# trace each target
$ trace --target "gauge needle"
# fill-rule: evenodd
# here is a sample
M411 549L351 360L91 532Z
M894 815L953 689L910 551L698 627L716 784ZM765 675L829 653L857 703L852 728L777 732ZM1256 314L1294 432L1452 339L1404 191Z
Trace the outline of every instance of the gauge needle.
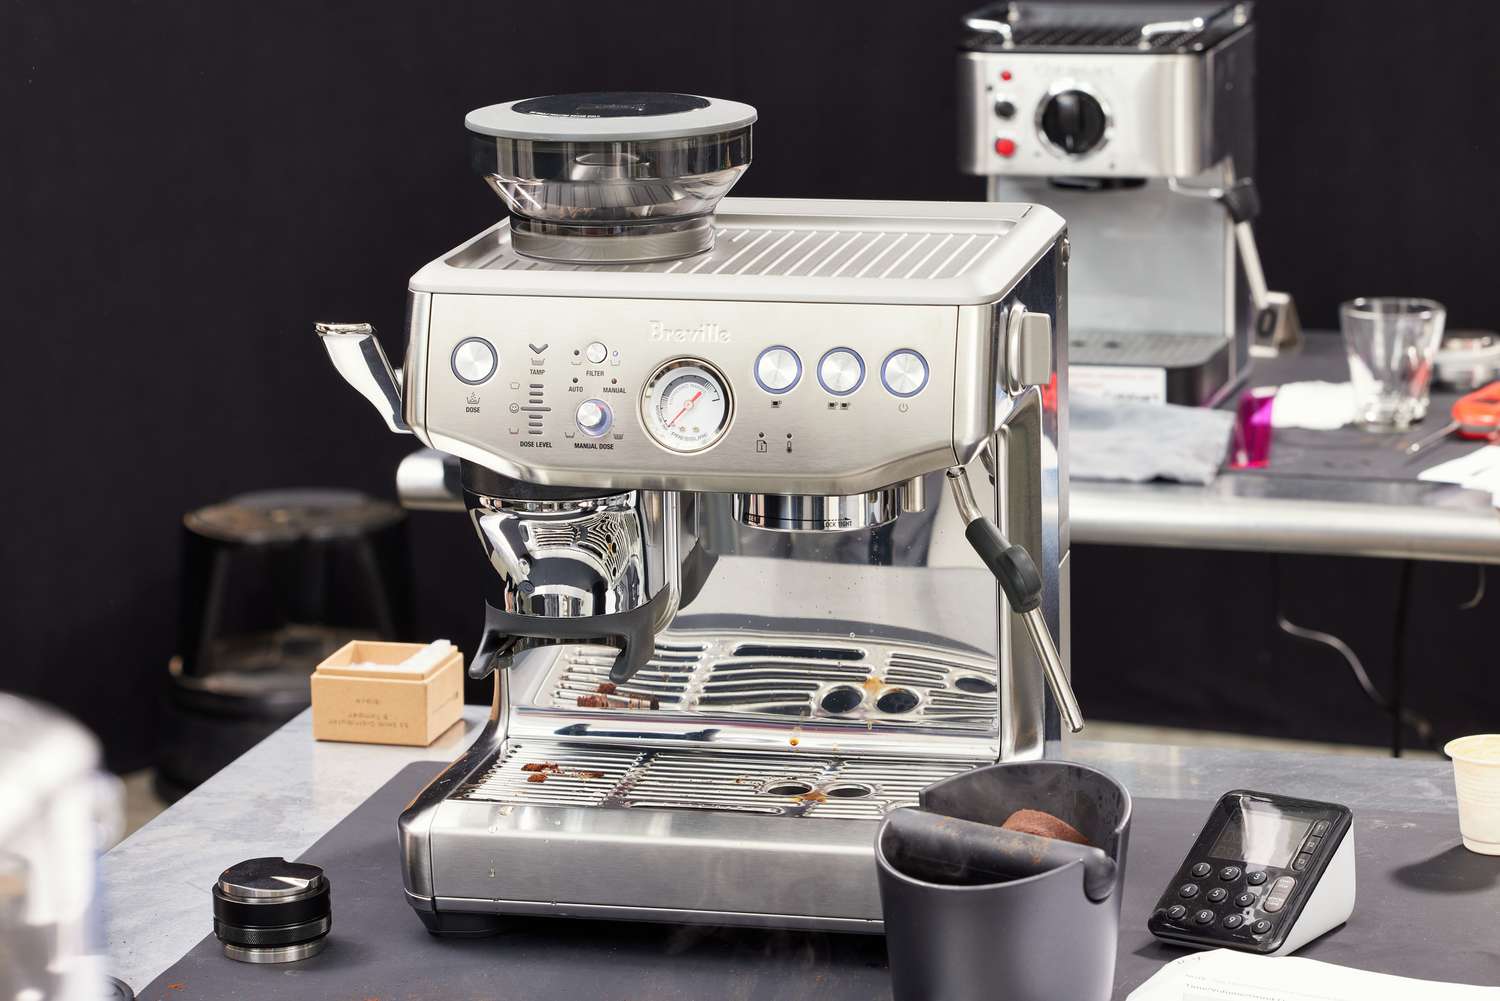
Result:
M690 409L703 394L702 390L699 390L686 402L678 413L666 423L666 427L671 427L682 416Z

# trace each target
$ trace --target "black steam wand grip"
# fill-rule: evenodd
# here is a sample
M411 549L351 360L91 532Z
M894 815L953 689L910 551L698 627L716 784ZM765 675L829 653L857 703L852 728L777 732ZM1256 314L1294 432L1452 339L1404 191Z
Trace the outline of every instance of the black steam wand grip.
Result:
M1043 580L1035 562L1024 547L1010 543L977 504L964 468L955 466L947 471L948 480L961 515L966 522L966 537L981 559L994 575L1012 608L1021 619L1028 633L1059 711L1062 722L1072 733L1080 732L1084 726L1081 710L1041 608Z

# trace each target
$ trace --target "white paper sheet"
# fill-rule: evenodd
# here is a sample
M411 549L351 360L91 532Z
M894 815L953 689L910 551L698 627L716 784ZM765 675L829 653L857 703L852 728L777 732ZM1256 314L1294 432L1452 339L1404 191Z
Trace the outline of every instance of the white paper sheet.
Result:
M1433 482L1451 483L1492 494L1496 506L1500 508L1500 446L1488 445L1455 459L1431 467L1419 473L1418 479Z
M1215 950L1187 955L1168 964L1129 995L1127 1001L1500 1001L1500 987L1448 984L1367 972L1297 957L1271 958L1228 950Z
M357 670L380 673L421 675L448 657L453 649L451 642L445 639L430 642L414 652L402 661L394 664L367 662L355 662L343 666L340 670Z

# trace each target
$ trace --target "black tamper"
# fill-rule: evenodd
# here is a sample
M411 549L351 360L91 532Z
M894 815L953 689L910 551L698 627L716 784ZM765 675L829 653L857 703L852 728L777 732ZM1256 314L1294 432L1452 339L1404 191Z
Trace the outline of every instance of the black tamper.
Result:
M240 862L223 871L213 889L214 930L228 958L249 963L286 963L309 958L322 950L331 927L330 885L320 866L286 861L282 858L258 858Z

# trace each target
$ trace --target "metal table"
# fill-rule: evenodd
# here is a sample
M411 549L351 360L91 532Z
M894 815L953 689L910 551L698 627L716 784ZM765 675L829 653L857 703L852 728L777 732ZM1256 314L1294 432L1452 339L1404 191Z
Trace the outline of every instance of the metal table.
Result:
M105 938L111 973L139 989L169 967L207 932L211 910L209 890L227 862L268 855L296 858L409 762L453 759L485 717L488 709L470 706L463 721L430 748L408 748L313 742L309 714L304 712L108 853L103 861L101 878L107 911ZM1212 800L1229 787L1274 788L1284 794L1326 798L1333 794L1352 808L1419 812L1456 811L1451 768L1446 762L1386 759L1078 741L1067 749L1068 757L1106 769L1139 796ZM393 906L404 906L393 889Z
M1073 480L1068 488L1071 537L1074 543L1356 556L1477 563L1500 563L1500 514L1489 495L1451 485L1417 481L1414 476L1429 463L1412 463L1404 478L1384 480L1283 474L1277 471L1274 444L1271 468L1261 471L1226 471L1208 487L1168 483L1124 484ZM1331 334L1310 334L1301 353L1257 362L1251 384L1272 385L1308 379L1347 380L1341 339ZM1448 403L1436 396L1428 425L1437 425Z

